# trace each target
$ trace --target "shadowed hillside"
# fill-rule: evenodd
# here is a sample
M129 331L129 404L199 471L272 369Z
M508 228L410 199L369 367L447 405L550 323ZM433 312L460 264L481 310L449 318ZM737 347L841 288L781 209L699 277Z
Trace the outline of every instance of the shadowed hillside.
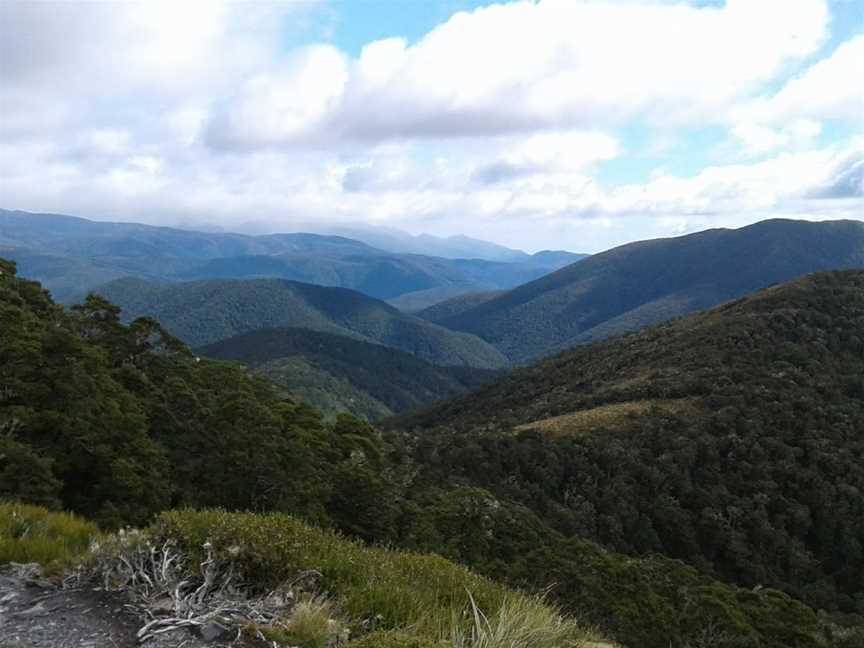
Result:
M430 364L414 356L391 348L338 335L297 328L280 328L259 330L220 341L196 350L201 354L213 358L243 362L285 389L293 398L308 402L326 414L347 412L373 420L458 394L493 379L499 372L467 367L443 367Z
M721 303L778 282L787 281L807 273L864 266L864 222L848 221L816 223L773 219L735 230L711 230L677 238L652 240L625 245L597 255L512 290L475 307L435 321L454 329L474 333L496 346L514 362L524 362L554 353L576 344L594 341Z
M135 279L123 279L101 286L98 292L120 306L126 318L148 315L156 318L172 333L192 346L202 346L240 334L265 328L282 327L304 328L351 337L358 340L381 344L409 353L434 364L486 368L502 368L507 360L489 344L472 335L453 331L401 312L385 303L351 290L324 287L279 279L235 280L215 280L166 284L158 284Z

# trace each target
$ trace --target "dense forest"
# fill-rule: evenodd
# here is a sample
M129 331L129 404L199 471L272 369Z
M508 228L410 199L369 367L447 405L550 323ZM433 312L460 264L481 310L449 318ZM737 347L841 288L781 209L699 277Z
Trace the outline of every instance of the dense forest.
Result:
M854 221L810 222L774 219L733 230L714 229L678 237L636 242L617 247L517 287L467 309L457 307L449 317L435 318L436 322L453 329L474 333L495 346L514 362L524 363L557 353L572 346L597 341L723 303L776 283L789 281L807 273L864 267L864 223Z
M515 466L508 467L508 495L480 485L478 462L469 479L464 460L489 447L480 435L429 436L429 443L417 443L401 433L381 433L348 415L327 424L313 408L281 399L273 386L237 366L196 357L152 319L142 317L124 326L117 307L96 295L67 311L56 305L38 284L16 277L14 264L0 261L0 366L2 370L0 496L76 511L97 520L106 528L145 523L158 511L171 507L221 506L229 509L282 511L368 541L438 553L517 586L548 590L555 600L626 645L653 648L703 645L766 648L853 646L860 637L781 592L767 587L744 589L724 584L677 560L652 555L637 559L610 552L573 534L562 508L544 509L549 481L528 482ZM512 443L526 451L502 455L538 469L549 459L541 445L535 448L510 434ZM453 458L453 474L441 475L445 457ZM849 286L849 278L834 278L840 292ZM535 495L536 502L524 496L525 488Z
M567 535L592 539L608 548L634 555L661 554L681 559L707 573L747 587L768 585L786 590L819 608L864 614L864 271L848 271L808 277L708 311L614 340L572 350L533 367L514 372L505 380L397 423L415 433L414 453L432 483L444 478L478 485L536 511L547 524Z
M378 419L458 394L494 379L500 372L469 367L446 367L430 364L410 354L380 345L361 341L344 336L298 328L274 328L260 330L226 339L195 350L199 354L216 359L240 361L282 387L295 399L310 403L325 414L330 415L347 412L368 420Z
M433 364L498 369L507 365L503 355L492 346L473 335L453 331L399 311L386 303L352 290L320 286L280 279L228 280L211 280L164 284L131 278L126 278L101 286L97 292L122 308L126 320L139 316L153 316L169 331L193 347L208 345L233 336L266 328L288 327L303 328L336 334L391 347L414 355Z

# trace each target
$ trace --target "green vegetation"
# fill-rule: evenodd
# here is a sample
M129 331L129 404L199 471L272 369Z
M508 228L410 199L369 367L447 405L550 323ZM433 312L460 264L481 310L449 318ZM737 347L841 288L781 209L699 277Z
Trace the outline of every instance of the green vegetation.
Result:
M750 588L768 586L783 590L819 608L864 615L864 461L864 271L848 271L809 277L706 312L608 342L575 349L536 366L515 372L500 382L396 424L414 431L413 451L428 483L465 482L488 489L497 498L522 503L565 536L591 539L612 550L635 556L661 554L682 560L709 575Z
M473 333L493 344L514 362L523 363L558 352L577 344L592 342L706 308L768 286L817 271L864 267L864 222L849 221L815 223L772 219L736 230L711 230L677 238L638 242L615 248L523 285L466 310L457 308L453 316L433 320L449 328Z
M454 296L448 299L437 302L415 313L419 317L435 323L440 323L468 311L497 297L503 295L506 291L493 291L473 292Z
M401 312L385 303L359 293L339 288L328 288L279 279L237 280L216 280L168 284L158 284L135 279L123 279L101 287L98 292L123 308L127 320L140 316L153 316L169 331L192 346L203 346L241 334L268 328L290 327L314 330L387 346L409 353L433 364L497 369L507 365L504 357L487 343L472 335L455 332Z
M388 631L377 631L359 640L353 641L346 645L346 648L445 648L447 645L440 642L424 639L398 632Z
M350 416L329 423L308 406L282 400L273 386L237 366L198 358L149 318L122 325L117 307L96 295L68 311L56 306L38 284L17 278L13 264L0 261L0 418L5 446L0 453L0 497L67 508L108 526L145 525L166 508L209 507L272 513L256 515L212 511L161 515L152 532L168 534L194 555L208 538L222 552L234 547L250 582L262 586L312 568L325 575L324 593L350 624L381 615L380 629L451 641L456 637L422 621L424 607L468 615L476 638L504 632L496 615L517 596L448 560L523 591L544 591L561 609L625 645L652 648L710 645L728 648L823 648L855 636L771 585L806 598L816 607L848 611L847 625L857 625L861 561L854 550L861 533L861 429L864 272L820 276L637 335L575 351L401 423L403 429L382 433ZM590 409L577 435L514 427ZM630 401L638 407L601 410L615 415L596 417L598 408ZM489 623L473 615L468 591ZM367 548L361 540L413 553Z
M50 512L42 507L0 501L0 564L8 562L26 563L35 562L41 564L49 574L57 573L78 563L86 554L92 544L101 538L101 534L95 525L77 516L65 513Z
M388 299L387 302L401 311L417 315L419 311L426 309L436 304L451 300L452 298L476 292L477 287L472 285L454 284L451 285L406 293L394 298Z
M0 497L67 508L109 527L146 523L154 514L171 506L224 506L240 509L287 510L326 525L339 525L370 538L376 525L376 492L384 488L380 470L382 458L375 431L356 419L343 416L328 424L309 406L283 401L271 384L252 376L240 366L197 359L152 319L140 318L126 327L119 322L119 308L94 296L68 312L54 304L38 284L17 278L12 264L0 261L0 364L3 368L0 402Z
M519 648L575 645L587 636L584 630L535 598L513 592L437 556L402 552L381 548L370 548L334 533L310 527L289 516L277 514L232 514L218 511L162 513L151 531L157 543L169 538L176 541L181 549L197 557L206 541L222 551L220 558L233 561L248 580L262 588L275 587L299 574L313 570L321 574L319 587L348 619L384 630L400 629L428 639L460 638L455 646L513 646ZM304 621L292 620L287 631L310 637L324 634L330 607L319 602L304 612ZM509 636L514 642L503 644L473 643L467 640L476 624L484 636L491 632ZM481 610L491 615L482 624L474 621ZM538 643L529 644L519 637L534 637Z
M467 367L441 367L430 364L412 355L379 345L367 343L343 336L296 328L262 329L196 349L201 355L224 360L236 360L255 368L257 372L283 387L291 397L311 404L327 415L348 412L369 420L377 419L458 394L493 379L498 372Z

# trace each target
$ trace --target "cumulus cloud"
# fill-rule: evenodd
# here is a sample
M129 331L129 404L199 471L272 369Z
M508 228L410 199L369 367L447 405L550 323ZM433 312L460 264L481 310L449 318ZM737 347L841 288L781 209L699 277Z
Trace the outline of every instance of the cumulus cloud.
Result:
M737 117L766 124L775 124L802 118L847 120L860 126L864 117L864 85L860 81L864 68L864 33L840 45L827 57L817 62L786 84L773 96L764 97L744 105L734 111Z
M348 60L332 48L317 49L259 81L248 84L225 104L208 129L210 142L221 147L292 146L314 135L323 140L346 139L372 140L413 137L452 137L577 128L596 123L615 123L638 115L666 124L718 119L732 102L747 95L759 83L772 78L788 64L812 54L825 39L828 16L824 0L729 0L722 8L646 2L540 0L491 6L455 15L411 46L397 37L368 44L356 60ZM309 84L310 77L316 80L302 109L292 88Z

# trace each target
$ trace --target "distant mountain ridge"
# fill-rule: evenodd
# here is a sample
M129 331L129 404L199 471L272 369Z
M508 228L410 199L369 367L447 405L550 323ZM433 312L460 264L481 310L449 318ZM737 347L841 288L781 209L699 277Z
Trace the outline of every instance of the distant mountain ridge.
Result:
M210 358L243 362L282 387L294 398L308 403L328 414L348 412L369 420L375 420L461 393L493 379L500 372L466 367L445 367L433 365L405 352L343 336L300 328L271 328L246 333L199 348L195 351Z
M433 364L498 369L507 365L507 359L492 346L473 335L453 331L401 312L385 303L358 292L279 279L231 280L211 280L163 284L127 278L103 285L98 292L122 308L125 320L148 314L160 321L166 329L193 347L203 346L241 334L266 328L283 327L302 328L330 333L391 347L416 356Z
M436 321L449 328L474 333L494 345L515 362L524 362L557 352L575 344L590 342L715 305L765 287L817 271L864 267L864 223L856 221L811 222L786 220L769 220L735 230L715 229L676 238L651 240L628 244L594 256L506 292L480 304Z
M219 232L203 232L131 223L98 222L70 216L0 210L0 249L6 257L17 261L23 274L39 280L62 301L79 300L88 289L123 276L166 281L180 281L194 279L275 277L357 290L382 300L416 292L415 303L428 306L436 297L436 287L446 296L479 290L509 288L585 257L565 252L532 256L481 241L465 240L459 249L471 258L443 258L429 255L435 245L414 247L420 254L387 251L344 236L301 233L250 235ZM64 274L76 276L75 282L64 279ZM489 247L501 253L483 254ZM476 257L494 256L496 261Z

